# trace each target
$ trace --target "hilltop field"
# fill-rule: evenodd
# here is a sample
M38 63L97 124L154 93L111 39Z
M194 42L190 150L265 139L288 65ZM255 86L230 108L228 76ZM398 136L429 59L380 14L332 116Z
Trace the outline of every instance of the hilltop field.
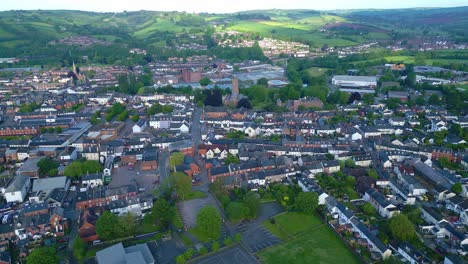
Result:
M383 41L398 37L420 34L427 36L438 34L442 37L449 37L457 41L467 41L465 29L468 25L468 8L463 8L390 10L323 12L308 10L269 10L242 12L233 14L190 14L178 12L164 12L146 11L115 13L100 13L58 10L54 11L41 10L33 11L10 11L0 12L0 57L31 56L38 54L44 55L45 50L51 48L48 42L72 36L88 36L116 44L123 44L145 48L171 46L174 42L191 40L187 35L203 36L210 33L236 31L262 37L268 37L285 40L302 42L312 47L333 46L340 47L375 41Z

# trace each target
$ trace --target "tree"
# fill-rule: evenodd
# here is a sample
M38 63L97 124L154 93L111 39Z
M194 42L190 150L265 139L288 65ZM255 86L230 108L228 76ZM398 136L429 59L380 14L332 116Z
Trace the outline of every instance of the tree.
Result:
M87 248L87 244L79 237L76 237L73 243L73 253L74 255L77 260L82 260L85 256Z
M233 164L239 164L240 162L239 156L238 158L237 155L234 155L230 153L228 153L227 158L226 156L225 163L226 165Z
M180 165L182 165L184 161L184 154L180 152L175 152L170 155L169 165L170 164L171 169L175 171L175 166Z
M318 195L314 192L302 192L296 197L295 202L295 207L297 210L307 214L313 214L314 211L318 205Z
M345 167L349 168L353 168L355 167L355 163L352 159L349 159L345 160Z
M257 85L261 85L267 87L268 87L268 79L266 78L261 78L257 80Z
M178 197L184 200L187 195L191 192L192 185L192 181L190 177L184 173L182 172L173 172L171 176L173 180L174 186Z
M377 212L375 208L369 203L365 203L362 208L364 213L369 216L375 216Z
M451 191L457 194L460 194L462 191L462 184L460 183L455 183L453 186L452 184Z
M258 194L254 192L250 191L245 195L243 200L245 205L249 208L248 216L252 218L256 218L258 211L260 207L260 198Z
M54 169L58 168L59 163L55 161L48 157L44 158L43 158L37 162L37 166L39 167L39 174L42 176L46 175L50 171Z
M181 254L177 256L176 259L176 263L178 264L182 264L186 263L187 259L186 260L185 254Z
M88 160L83 162L77 161L75 161L65 167L64 171L64 175L73 178L78 178L86 174L91 174L100 172L103 170L103 166L97 161L92 160Z
M138 114L134 114L131 118L132 121L134 122L138 122L140 118Z
M77 178L81 176L83 174L81 170L82 167L80 162L72 162L72 163L66 166L64 170L64 175L73 178Z
M34 249L31 254L27 257L27 263L30 264L58 264L60 261L59 257L57 256L56 251L54 248L50 247L40 247L35 249Z
M249 209L244 203L236 202L230 202L227 206L225 212L226 210L226 215L228 216L231 221L239 221L245 219L245 218L249 213Z
M236 108L241 108L252 109L252 107L251 103L248 98L242 98L242 99L238 101Z
M366 93L368 94L364 94L362 97L363 102L368 105L373 104L374 102L374 95L371 93Z
M368 176L372 178L377 180L378 179L378 175L376 170L374 169L368 169L367 172Z
M194 249L190 248L184 253L185 258L188 260L190 260L193 256L195 252Z
M441 103L440 97L436 94L432 94L429 98L428 100L428 104L431 105L440 105Z
M214 206L206 206L201 209L197 215L196 222L197 226L208 238L213 239L218 239L220 235L221 227L221 218L219 213Z
M117 237L127 237L132 236L136 234L137 222L138 221L135 215L131 213L127 213L122 216L118 217L118 228Z
M415 103L417 105L422 106L426 104L426 102L423 96L420 96L416 98Z
M175 213L173 209L165 199L158 199L154 204L153 208L152 209L152 213L155 218L156 222L156 224L162 227L162 228L166 228L170 225L169 224Z
M62 127L56 127L55 129L56 133L62 133L63 130Z
M210 79L207 77L205 77L201 79L200 80L199 82L202 87L205 87L211 83Z
M416 238L416 232L415 232L413 224L411 222L405 214L399 214L399 215L392 217L389 222L389 228L392 235L395 239L402 241L410 241Z
M215 251L219 250L219 248L220 246L218 241L214 241L211 246L211 251L213 252L217 252Z
M98 219L96 223L96 232L100 239L105 240L112 240L116 238L117 238L118 234L118 230L117 230L119 226L118 223L119 220L117 216L109 211L105 211Z
M82 170L83 174L89 174L101 172L103 170L103 166L97 161L93 160L87 160L82 163Z
M226 237L223 242L225 246L229 246L233 244L232 238L230 237Z

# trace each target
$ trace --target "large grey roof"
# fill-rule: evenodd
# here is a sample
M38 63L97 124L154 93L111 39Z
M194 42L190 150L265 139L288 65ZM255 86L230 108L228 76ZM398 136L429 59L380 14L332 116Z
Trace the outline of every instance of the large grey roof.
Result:
M43 178L34 180L33 184L33 188L32 190L33 192L42 191L52 191L53 189L60 188L65 188L68 178L65 176L61 176L63 177L59 177Z
M26 182L30 180L30 177L25 176L21 175L16 175L15 177L9 186L7 187L6 192L14 192L19 191L25 186Z
M154 257L146 244L140 244L126 248L123 247L122 243L119 243L112 246L102 250L96 253L97 261L100 264L144 264L155 263Z
M377 82L377 77L375 76L359 76L341 75L336 75L332 77L334 78L333 79L341 81L356 81L373 82Z

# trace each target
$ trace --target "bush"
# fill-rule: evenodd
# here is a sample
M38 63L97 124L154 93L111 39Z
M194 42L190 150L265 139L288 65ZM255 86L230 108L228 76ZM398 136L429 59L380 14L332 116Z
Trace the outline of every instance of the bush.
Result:
M185 254L182 254L176 257L176 263L179 264L183 264L188 260L185 258Z
M187 250L184 254L184 256L186 260L190 260L193 256L195 252L194 249L191 248Z
M216 252L218 249L219 251L220 246L218 241L214 241L211 246L211 251Z
M239 242L242 240L242 237L240 233L236 233L235 238L234 236L234 241Z
M224 244L225 246L229 246L233 244L233 242L231 238L230 237L226 237L224 240Z
M204 255L208 253L208 252L207 248L203 247L202 246L199 250L200 255Z

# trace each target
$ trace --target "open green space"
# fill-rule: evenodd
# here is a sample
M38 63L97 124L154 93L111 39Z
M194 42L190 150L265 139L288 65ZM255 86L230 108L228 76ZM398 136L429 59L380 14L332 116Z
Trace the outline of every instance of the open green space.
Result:
M361 263L331 229L324 224L316 215L305 215L300 213L290 212L274 217L275 222L273 225L270 221L264 222L264 226L272 233L283 239L284 242L272 247L266 249L257 253L263 263L272 264L287 263L291 264L298 263Z
M356 45L357 43L350 40L339 38L329 37L325 34L318 31L312 26L304 24L298 24L287 21L286 22L280 21L241 21L227 28L229 30L233 30L246 33L257 34L264 36L288 40L303 41L311 41L315 46L319 47L322 45L327 44L330 46L339 46Z
M193 191L188 194L188 195L184 197L184 200L189 200L203 198L207 197L207 194L203 192L199 191Z
M313 77L318 77L326 74L326 71L329 69L316 67L312 67L307 70L309 74Z

